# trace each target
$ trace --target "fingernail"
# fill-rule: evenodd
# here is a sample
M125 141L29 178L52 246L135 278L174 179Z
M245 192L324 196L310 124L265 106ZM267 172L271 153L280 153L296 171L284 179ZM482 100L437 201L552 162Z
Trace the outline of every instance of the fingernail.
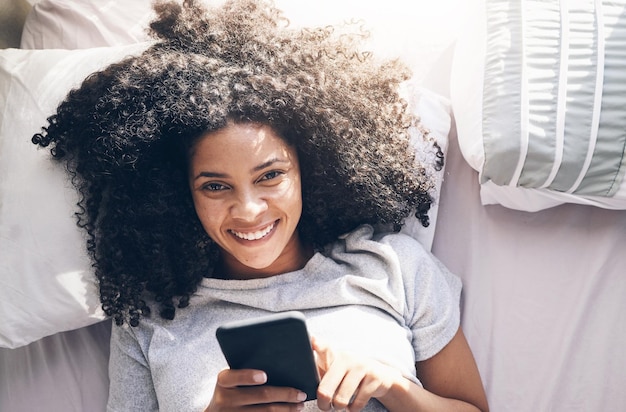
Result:
M258 372L253 375L253 381L257 383L265 383L267 379L266 374L263 372Z
M303 392L299 392L297 395L297 400L300 401L305 401L307 398L307 394Z

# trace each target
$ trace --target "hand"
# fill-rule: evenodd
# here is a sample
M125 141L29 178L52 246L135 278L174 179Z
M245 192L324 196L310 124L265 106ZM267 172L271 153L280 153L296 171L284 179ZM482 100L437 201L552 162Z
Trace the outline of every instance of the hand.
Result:
M318 389L318 407L325 411L346 409L350 412L359 412L371 398L380 398L386 396L395 384L402 383L405 379L398 370L373 359L358 357L345 352L338 352L334 351L321 341L313 337L312 342L313 349L317 355L317 363L321 379Z
M225 369L218 374L215 390L210 404L204 412L209 412L246 410L263 411L298 411L303 409L303 402L306 398L306 394L294 388L269 386L265 385L267 378L266 374L262 371L246 369L239 370Z

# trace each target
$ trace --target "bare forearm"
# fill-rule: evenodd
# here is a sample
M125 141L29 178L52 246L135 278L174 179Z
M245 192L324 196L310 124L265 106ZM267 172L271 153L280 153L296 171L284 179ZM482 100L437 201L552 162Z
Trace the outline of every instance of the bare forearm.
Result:
M378 399L390 412L401 412L409 410L416 411L420 411L472 412L488 412L472 404L461 400L442 397L428 391L412 382L405 380L394 385L386 395Z

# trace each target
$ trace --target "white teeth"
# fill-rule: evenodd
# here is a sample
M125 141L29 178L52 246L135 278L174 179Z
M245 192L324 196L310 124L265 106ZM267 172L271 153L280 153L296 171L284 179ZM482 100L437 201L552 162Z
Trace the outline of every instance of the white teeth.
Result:
M236 237L247 240L258 240L264 237L274 228L274 224L273 223L268 226L265 229L254 232L239 232L231 230L231 234L232 232Z

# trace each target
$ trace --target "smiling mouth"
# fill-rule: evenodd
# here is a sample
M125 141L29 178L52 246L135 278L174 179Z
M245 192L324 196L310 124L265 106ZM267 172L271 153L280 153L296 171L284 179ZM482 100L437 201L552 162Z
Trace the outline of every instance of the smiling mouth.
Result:
M271 224L260 230L252 232L241 232L230 230L228 231L238 238L245 240L251 241L255 240L259 240L263 238L269 234L273 229L275 227L275 223L271 223Z

